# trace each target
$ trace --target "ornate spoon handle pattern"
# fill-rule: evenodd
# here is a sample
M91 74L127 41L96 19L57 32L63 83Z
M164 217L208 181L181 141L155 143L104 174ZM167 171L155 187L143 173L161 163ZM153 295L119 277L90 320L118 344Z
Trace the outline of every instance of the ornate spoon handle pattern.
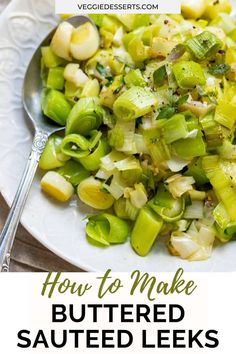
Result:
M49 133L44 132L40 130L41 131L36 131L35 137L32 146L32 150L30 155L18 189L11 208L7 219L0 236L0 271L5 272L9 271L10 257L11 251L13 244L16 232L23 210L27 197L29 193L32 182L38 165L39 159L43 151L49 136Z

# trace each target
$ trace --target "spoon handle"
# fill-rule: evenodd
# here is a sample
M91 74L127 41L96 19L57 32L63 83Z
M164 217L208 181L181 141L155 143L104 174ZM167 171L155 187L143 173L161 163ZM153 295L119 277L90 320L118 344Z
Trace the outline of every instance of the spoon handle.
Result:
M43 151L49 136L49 134L40 130L36 130L31 152L18 188L12 205L6 221L1 233L0 238L0 272L9 272L10 257L11 251L13 244L16 232L25 204L38 165L39 159Z

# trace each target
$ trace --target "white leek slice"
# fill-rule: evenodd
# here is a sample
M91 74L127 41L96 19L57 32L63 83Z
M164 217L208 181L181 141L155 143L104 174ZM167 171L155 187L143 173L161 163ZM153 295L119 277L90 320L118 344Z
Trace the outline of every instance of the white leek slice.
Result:
M65 67L64 74L64 78L68 81L72 83L77 87L84 87L85 85L89 80L88 76L79 68L79 64L75 64L71 63Z
M108 171L114 170L116 168L115 163L118 161L122 160L126 158L126 155L120 152L118 152L114 150L113 149L110 153L102 158L101 159L101 167Z
M140 163L135 157L131 156L121 160L114 163L115 167L120 171L132 170L141 169Z
M178 172L180 171L190 163L190 161L189 160L185 160L175 156L170 160L166 161L166 163L169 168L172 172Z
M135 130L135 121L133 120L134 121L125 122L121 121L117 121L116 126L117 129L121 129L119 130L122 131L124 140L124 142L122 146L118 148L116 148L117 151L129 153L133 153L134 150L135 152L135 144L134 140Z
M64 202L68 201L72 196L74 192L74 189L71 183L70 183L62 176L59 173L51 171L47 173L46 173L42 179L41 182L41 186L42 190L50 196L59 201Z
M55 33L51 42L51 48L54 53L58 56L67 60L70 61L72 60L70 53L70 46L72 34L73 30L74 32L74 27L70 24L67 22L62 22L58 27Z
M172 235L171 239L171 243L175 250L177 251L181 258L186 259L188 258L198 251L199 251L200 247L199 245L190 238L184 233L179 232L178 234L181 236L176 236Z
M105 189L117 200L121 197L122 197L127 186L125 184L122 180L119 172L117 172L116 174L115 172L113 179L112 177L112 181L110 185L103 184L103 188Z
M94 26L89 22L85 23L73 31L71 39L70 50L73 57L78 60L86 60L90 58L95 54L99 47L100 42L99 35L97 28Z
M179 174L172 176L166 180L166 183L168 183L168 189L174 198L176 198L180 197L186 192L193 189L192 185L196 182L195 181L193 177L183 176Z
M110 208L113 204L114 203L114 199L111 194L110 194L105 191L103 191L103 183L100 181L91 176L80 183L77 190L78 195L82 202L83 202L93 208L103 210Z
M114 173L114 171L113 170L109 170L109 171L103 168L100 168L97 172L95 176L95 177L100 179L105 180L109 179Z
M193 221L189 228L187 232L182 232L176 231L172 233L170 241L172 247L177 253L181 258L190 260L191 261L197 261L204 260L208 259L211 255L213 245L215 238L215 231L214 227L205 225L202 221Z
M207 227L206 225L202 225L199 231L198 236L198 240L197 240L200 245L205 247L212 246L214 242L215 238L215 229L212 227Z
M189 18L196 19L201 17L205 11L207 7L207 1L205 0L181 0L181 9L185 17Z
M115 34L113 38L113 44L118 47L122 45L122 41L124 33L123 27L119 27Z
M178 227L178 231L186 231L188 229L190 222L191 221L182 219L178 221L176 222L178 223L176 223Z
M201 247L199 250L190 257L189 258L188 260L191 261L201 261L209 259L211 255L212 251L212 247Z
M142 183L140 183L135 185L135 190L131 191L130 194L130 200L133 205L137 208L140 209L146 204L148 200L146 191Z
M203 217L203 202L198 200L194 200L191 205L187 206L185 211L184 218L189 219L202 219Z

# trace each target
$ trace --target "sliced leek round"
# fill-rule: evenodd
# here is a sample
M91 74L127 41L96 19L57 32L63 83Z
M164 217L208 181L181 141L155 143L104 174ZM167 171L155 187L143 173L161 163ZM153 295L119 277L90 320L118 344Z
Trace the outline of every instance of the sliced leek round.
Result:
M100 41L99 35L97 30L95 26L94 26L89 22L85 23L73 31L71 39L70 48L71 53L74 58L78 60L86 60L90 58L95 54L99 47Z
M205 11L207 7L207 0L181 0L181 8L183 13L187 18L196 19L201 17Z
M64 78L68 81L72 83L77 87L81 87L83 88L89 81L89 79L87 75L79 68L79 64L70 63L65 67L64 74Z
M63 138L55 135L50 137L42 154L39 163L39 167L44 170L50 170L61 167L71 158L61 152L61 145Z
M89 237L98 242L104 245L124 243L127 239L129 232L129 226L127 222L111 214L106 213L100 215L92 216L88 218L89 220L86 227L86 232Z
M71 183L70 183L62 176L59 173L51 171L45 174L41 181L41 187L44 192L55 199L61 202L65 202L69 200L72 196L74 192L74 189Z
M99 128L102 123L103 117L103 112L104 114L103 108L99 105L99 101L97 97L89 97L85 98L82 98L75 104L70 113L67 120L66 129L66 135L73 133L84 135L88 135L91 131Z
M163 218L164 221L172 223L177 221L181 219L184 213L185 208L183 207L185 206L184 199L182 198L178 198L180 199L173 200L171 208L165 207L154 203L156 202L153 200L149 202L149 206L159 215Z
M171 194L165 187L166 186L160 186L157 191L157 193L155 197L149 202L149 205L153 211L155 211L158 215L162 217L164 221L168 222L175 222L181 219L184 213L185 207L185 203L184 198L177 198L175 199Z
M114 198L107 192L103 190L103 185L101 181L97 180L93 177L92 176L82 181L78 187L77 192L80 199L80 200L89 206L95 209L104 210L108 209L112 206L114 202Z
M67 22L62 22L58 27L55 33L51 42L51 48L54 53L58 56L67 60L70 61L72 60L70 52L70 46L72 34L74 30L73 26Z
M100 140L94 150L88 156L82 157L78 159L81 164L85 167L87 171L96 171L99 169L101 161L100 162L101 158L105 156L109 150L109 147L106 141L104 140Z

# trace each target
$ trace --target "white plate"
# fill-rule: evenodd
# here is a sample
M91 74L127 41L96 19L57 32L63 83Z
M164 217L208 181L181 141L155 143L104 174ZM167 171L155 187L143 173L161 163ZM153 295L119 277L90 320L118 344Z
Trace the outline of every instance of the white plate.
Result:
M137 269L148 271L171 271L181 266L187 271L229 271L236 270L236 241L215 249L211 259L207 261L190 263L169 255L163 242L157 242L151 253L145 258L138 257L132 250L128 242L124 245L102 249L91 246L86 240L85 235L83 218L86 213L85 208L74 200L68 205L59 205L46 198L41 192L39 187L40 173L38 172L33 184L32 188L22 219L22 223L31 234L47 247L58 255L75 265L89 271L102 271L109 268L115 271L126 271ZM21 92L23 76L28 63L35 49L39 44L41 40L56 22L53 12L53 0L14 0L1 16L0 21L0 70L1 74L0 79L0 190L9 205L11 204L31 147L32 134L25 118L21 102Z

